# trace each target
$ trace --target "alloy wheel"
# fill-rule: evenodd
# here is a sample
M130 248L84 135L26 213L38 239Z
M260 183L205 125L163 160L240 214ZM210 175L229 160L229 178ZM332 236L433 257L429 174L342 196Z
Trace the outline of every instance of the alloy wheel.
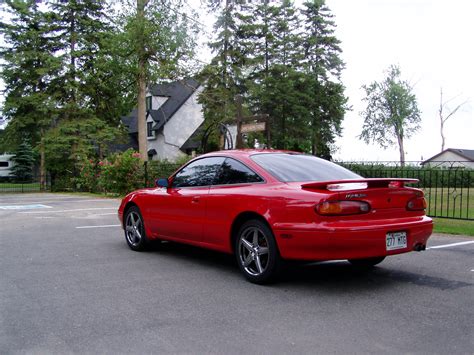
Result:
M241 233L238 246L239 250L239 259L245 271L252 276L260 276L265 272L269 264L269 245L267 237L261 229L254 226L252 226L247 228Z
M126 235L127 240L131 246L137 247L139 244L142 239L143 230L142 226L143 226L140 215L134 211L130 211L127 216L125 225Z

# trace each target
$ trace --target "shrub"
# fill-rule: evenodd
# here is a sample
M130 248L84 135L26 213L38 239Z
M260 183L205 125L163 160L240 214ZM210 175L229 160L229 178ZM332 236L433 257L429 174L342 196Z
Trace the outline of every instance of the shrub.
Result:
M99 162L98 165L99 169L97 182L100 189L104 192L111 192L121 194L125 194L139 188L144 187L144 166L140 159L140 154L130 149L121 154L117 154L113 155L109 158Z
M100 174L98 163L91 160L84 160L79 166L79 176L75 179L76 185L75 183L76 188L81 191L96 192L98 189L98 178Z
M166 160L162 161L149 161L144 164L140 159L140 154L130 149L123 153L114 154L107 158L100 161L88 160L84 160L79 164L78 175L74 180L74 187L82 191L114 193L122 195L137 189L145 187L153 187L155 179L169 176L183 164L191 159L187 156L180 159L175 163Z

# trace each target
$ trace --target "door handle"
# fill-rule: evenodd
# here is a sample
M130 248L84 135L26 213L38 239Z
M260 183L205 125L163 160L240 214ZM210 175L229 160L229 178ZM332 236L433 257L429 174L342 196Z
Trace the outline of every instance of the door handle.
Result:
M200 197L198 196L194 196L192 199L192 203L199 203L200 199Z

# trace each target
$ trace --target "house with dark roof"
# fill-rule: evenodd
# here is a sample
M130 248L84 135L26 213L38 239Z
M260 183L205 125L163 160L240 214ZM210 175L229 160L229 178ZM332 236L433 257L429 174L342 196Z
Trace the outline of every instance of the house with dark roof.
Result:
M151 160L160 160L165 159L173 161L185 154L190 154L199 146L195 138L196 132L204 121L202 107L198 102L197 98L202 89L201 85L194 79L189 78L175 82L151 85L148 89L146 95L146 115L148 155ZM127 127L130 137L130 142L128 146L138 150L138 132L137 109L135 109L127 116L122 118L123 124Z
M421 165L429 167L436 167L455 168L462 167L467 168L474 169L474 150L462 149L449 148L422 162Z

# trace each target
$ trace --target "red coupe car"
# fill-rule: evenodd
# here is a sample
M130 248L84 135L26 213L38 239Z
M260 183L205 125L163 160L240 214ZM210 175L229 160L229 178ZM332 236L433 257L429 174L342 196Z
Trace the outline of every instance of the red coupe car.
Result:
M381 262L386 256L425 249L433 227L431 219L425 215L426 202L422 190L404 186L418 181L414 179L366 179L338 165L316 157L295 152L266 150L236 150L209 153L193 159L168 178L157 180L157 187L139 190L128 194L121 203L118 214L125 232L125 239L131 249L137 251L145 249L150 242L156 240L175 241L235 254L239 267L248 280L255 283L265 283L274 279L281 267L283 260L325 260L346 259L357 266L372 266Z

